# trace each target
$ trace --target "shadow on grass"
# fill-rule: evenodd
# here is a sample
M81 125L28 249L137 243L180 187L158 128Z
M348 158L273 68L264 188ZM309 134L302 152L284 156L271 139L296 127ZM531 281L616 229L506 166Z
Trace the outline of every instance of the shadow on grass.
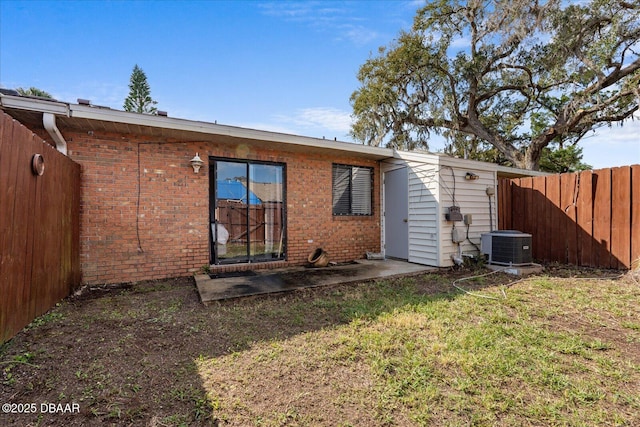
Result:
M0 400L11 403L47 402L64 405L68 403L79 403L80 413L0 413L0 425L37 424L75 426L105 423L140 425L209 425L218 423L210 416L219 403L211 399L197 369L200 362L243 352L260 343L286 340L300 334L338 327L356 320L371 320L404 307L457 298L462 293L450 286L454 279L474 274L468 271L436 273L404 278L299 290L294 292L225 301L206 307L200 303L192 278L161 280L113 289L95 290L81 296L67 299L34 325L26 329L2 347L0 354L2 373ZM493 285L511 280L501 273L464 282L465 290L480 292Z

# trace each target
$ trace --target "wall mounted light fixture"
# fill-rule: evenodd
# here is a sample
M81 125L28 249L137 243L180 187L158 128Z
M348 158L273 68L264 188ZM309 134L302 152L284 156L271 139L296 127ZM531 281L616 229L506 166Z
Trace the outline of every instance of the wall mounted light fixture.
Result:
M190 161L192 168L193 166L194 173L198 174L201 167L202 167L204 163L201 158L200 158L198 153L196 153L196 154Z
M476 174L471 172L467 172L465 176L465 179L468 180L475 180L479 179L479 175Z

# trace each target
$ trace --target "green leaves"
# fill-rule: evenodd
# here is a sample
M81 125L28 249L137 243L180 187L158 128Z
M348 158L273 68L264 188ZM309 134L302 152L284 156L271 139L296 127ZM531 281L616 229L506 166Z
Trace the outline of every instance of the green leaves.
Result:
M543 149L540 161L540 169L547 172L561 173L578 171L591 169L590 165L581 162L582 156L582 148L575 145L570 145L565 148L561 147L556 144L551 144Z
M152 99L150 93L150 87L147 81L146 73L136 64L133 70L130 78L129 89L130 91L128 96L125 100L123 107L125 111L152 114L157 114L157 108L154 106L158 103Z
M50 99L53 99L53 96L47 92L41 89L32 86L27 89L20 87L15 90L21 95L24 96L33 96Z
M554 142L577 143L589 130L604 124L628 119L638 108L640 85L640 7L625 3L596 0L584 5L571 4L563 8L560 1L549 1L542 4L528 0L459 2L454 0L440 0L429 3L417 13L411 31L399 34L399 38L363 64L358 75L361 85L351 97L355 121L352 130L354 138L370 145L388 144L410 150L418 146L428 148L427 138L432 131L456 138L460 132L492 146L512 165L538 170L543 148Z

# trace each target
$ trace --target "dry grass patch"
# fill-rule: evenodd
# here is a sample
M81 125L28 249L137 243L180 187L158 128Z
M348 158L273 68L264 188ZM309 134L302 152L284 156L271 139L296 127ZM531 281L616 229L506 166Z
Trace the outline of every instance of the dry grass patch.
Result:
M575 275L605 275L609 272L576 270L555 266L539 275L509 286L513 277L500 274L464 281L465 289L498 299L479 298L453 290L452 281L473 272L444 272L411 278L307 290L281 295L231 301L208 307L201 306L191 278L142 283L111 290L98 290L66 300L0 348L0 401L12 403L79 403L80 414L0 414L0 425L23 426L149 425L162 426L211 425L299 426L522 425L640 425L640 286L628 277L603 280L576 280Z

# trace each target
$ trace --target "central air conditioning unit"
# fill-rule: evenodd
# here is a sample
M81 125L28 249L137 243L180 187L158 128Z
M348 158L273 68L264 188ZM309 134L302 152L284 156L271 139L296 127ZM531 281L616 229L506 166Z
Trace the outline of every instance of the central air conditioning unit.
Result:
M520 266L532 264L532 252L531 248L532 236L529 234L514 230L497 230L489 233L481 234L481 252L486 255L489 263L494 264L513 266Z

